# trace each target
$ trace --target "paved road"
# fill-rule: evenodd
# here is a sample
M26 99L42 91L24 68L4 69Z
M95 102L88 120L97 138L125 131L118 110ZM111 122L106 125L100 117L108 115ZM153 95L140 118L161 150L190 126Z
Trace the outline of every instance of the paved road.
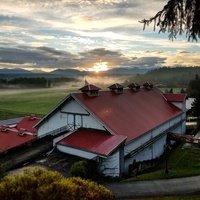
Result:
M194 194L200 194L200 176L194 176L196 177L191 177L172 179L165 180L147 181L141 181L129 183L125 183L121 184L117 183L106 185L113 193L116 197L121 199L126 198L142 197L153 196L177 195Z

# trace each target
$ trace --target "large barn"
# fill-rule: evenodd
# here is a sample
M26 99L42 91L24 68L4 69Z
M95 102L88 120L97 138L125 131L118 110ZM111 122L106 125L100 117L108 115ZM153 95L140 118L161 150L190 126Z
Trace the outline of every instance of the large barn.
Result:
M76 92L69 95L36 125L38 132L37 134L40 138L50 134L59 136L54 140L54 144L59 151L91 160L96 160L99 164L101 172L106 175L117 176L128 172L131 165L136 162L150 160L157 158L163 154L167 132L173 132L179 134L185 134L185 94L163 94L159 89L154 88L152 84L146 83L140 87L137 83L132 83L125 89L121 84L114 84L109 87L109 90L102 90L94 85L88 84L81 88L80 92Z

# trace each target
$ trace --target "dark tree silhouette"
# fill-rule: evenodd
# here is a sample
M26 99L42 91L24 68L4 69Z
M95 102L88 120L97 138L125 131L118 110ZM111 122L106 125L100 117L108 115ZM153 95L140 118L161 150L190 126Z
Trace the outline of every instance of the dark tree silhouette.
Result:
M162 32L164 33L167 32L169 33L169 39L173 40L174 39L176 38L177 34L180 34L185 33L188 40L193 40L197 41L198 38L200 38L200 0L168 0L168 3L164 6L162 10L160 11L154 16L149 19L144 19L140 22L144 24L144 29L146 28L145 27L153 22L154 24L154 29L159 26L159 33Z

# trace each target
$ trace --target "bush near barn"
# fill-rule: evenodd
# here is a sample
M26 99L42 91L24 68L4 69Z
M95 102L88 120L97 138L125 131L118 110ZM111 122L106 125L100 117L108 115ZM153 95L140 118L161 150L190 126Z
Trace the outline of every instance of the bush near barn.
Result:
M92 180L97 181L104 176L102 174L101 175L98 169L98 163L94 161L92 161L80 160L82 161L78 161L74 163L71 167L70 172L71 176L75 177L79 177Z
M0 199L9 200L36 200L34 199L41 200L64 200L68 199L73 200L78 200L82 199L87 200L112 200L115 198L110 191L104 187L94 182L88 180L84 180L80 178L64 178L61 174L43 169L38 168L36 169L29 169L25 170L23 174L12 175L4 177L0 183Z

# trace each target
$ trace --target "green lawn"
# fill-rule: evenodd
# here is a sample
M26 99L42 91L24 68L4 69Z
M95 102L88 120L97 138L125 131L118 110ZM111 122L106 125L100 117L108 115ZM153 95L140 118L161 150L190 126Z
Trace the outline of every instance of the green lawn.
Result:
M6 119L15 117L22 116L25 114L33 113L36 114L43 115L47 113L54 107L66 96L70 93L70 90L64 89L33 89L29 90L0 90L0 119Z
M171 178L185 177L188 176L200 175L200 148L182 148L182 145L180 145L172 151L171 152L169 158L169 173L165 175L165 162L164 160L157 166L149 172L124 180L126 182L144 180L166 179Z

